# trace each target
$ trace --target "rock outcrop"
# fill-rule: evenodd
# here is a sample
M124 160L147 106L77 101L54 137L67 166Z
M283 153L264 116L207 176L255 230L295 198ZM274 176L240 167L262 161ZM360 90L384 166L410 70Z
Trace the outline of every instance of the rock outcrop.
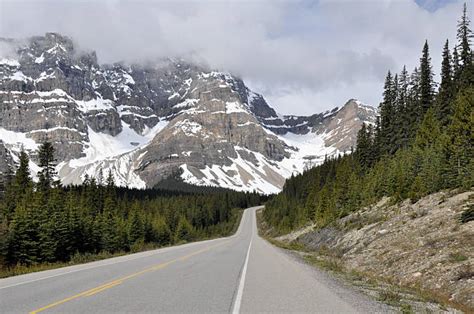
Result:
M284 241L295 241L313 251L322 252L321 259L326 255L336 259L348 272L353 271L406 287L411 287L444 302L450 303L468 312L474 308L473 288L474 274L474 251L469 249L474 247L474 221L460 223L461 212L474 205L474 190L461 193L454 191L436 193L425 197L413 204L408 200L393 205L386 197L374 205L353 213L336 221L333 225L317 230L308 227L298 233L298 238L293 238L289 235L279 238Z

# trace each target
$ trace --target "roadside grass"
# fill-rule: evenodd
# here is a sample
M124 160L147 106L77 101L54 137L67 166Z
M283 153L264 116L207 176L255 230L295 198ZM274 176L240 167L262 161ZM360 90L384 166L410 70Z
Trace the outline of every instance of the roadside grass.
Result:
M464 255L457 252L453 253L452 253L449 255L450 261L455 262L462 262L468 260L468 257Z
M9 267L4 268L0 268L0 278L5 278L7 277L21 275L29 273L42 271L81 264L97 261L109 258L121 256L126 255L133 252L117 252L115 253L101 252L97 254L78 254L74 255L70 261L66 262L46 263L38 264L24 265L20 264ZM150 249L155 249L153 248L147 248Z
M342 273L344 270L341 262L336 259L332 258L323 258L319 257L316 255L308 255L304 257L304 258L307 263L311 264L323 269L339 273Z
M400 294L395 291L391 290L383 290L378 293L378 300L390 305L394 306L398 306L400 303L402 298Z
M291 243L279 241L269 237L264 237L267 241L274 245L284 249L295 251L304 252L309 252L304 245L301 244L296 242L289 242Z

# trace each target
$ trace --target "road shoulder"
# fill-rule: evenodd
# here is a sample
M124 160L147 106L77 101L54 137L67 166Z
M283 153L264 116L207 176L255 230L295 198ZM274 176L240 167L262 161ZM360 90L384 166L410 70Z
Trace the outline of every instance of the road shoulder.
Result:
M448 308L422 296L409 289L402 288L394 284L384 281L353 271L346 270L341 262L333 256L322 254L319 252L311 251L299 243L295 242L285 242L262 234L262 211L257 211L257 223L260 237L268 243L288 256L296 262L311 270L315 279L320 281L348 300L353 302L355 306L379 306L378 312L399 312L406 313L433 312L442 313L440 312L461 313L453 308ZM365 300L366 304L360 304L360 300Z

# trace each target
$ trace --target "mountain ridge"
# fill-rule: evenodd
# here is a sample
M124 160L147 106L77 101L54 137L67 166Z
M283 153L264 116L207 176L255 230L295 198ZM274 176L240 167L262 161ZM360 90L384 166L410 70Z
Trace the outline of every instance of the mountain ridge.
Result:
M3 44L16 45L16 55L0 59L0 100L3 105L0 114L0 138L11 159L3 158L2 164L11 164L16 161L19 150L24 148L33 154L39 143L48 140L56 147L58 163L57 169L63 184L80 184L86 175L97 177L100 170L112 172L119 185L143 188L152 186L179 170L185 182L201 185L211 185L243 190L255 190L265 193L276 193L282 188L285 178L323 160L324 156L347 152L354 145L357 132L363 122L374 123L377 110L352 99L342 107L323 113L308 116L278 115L261 95L250 90L241 79L229 73L214 71L176 59L163 60L158 64L126 64L99 65L95 52L77 53L71 39L55 33L48 33L44 36L35 36L20 44L12 40L0 40ZM31 167L34 174L37 168L33 161Z

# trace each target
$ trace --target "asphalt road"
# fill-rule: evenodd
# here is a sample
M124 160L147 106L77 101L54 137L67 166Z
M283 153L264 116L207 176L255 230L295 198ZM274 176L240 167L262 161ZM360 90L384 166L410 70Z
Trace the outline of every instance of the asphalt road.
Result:
M229 237L155 250L79 265L7 278L0 280L0 313L82 313L191 312L196 313L255 312L267 312L354 313L385 312L384 306L372 301L321 272L305 264L282 250L271 245L258 236L255 218L256 208L250 208L245 211L237 233Z

